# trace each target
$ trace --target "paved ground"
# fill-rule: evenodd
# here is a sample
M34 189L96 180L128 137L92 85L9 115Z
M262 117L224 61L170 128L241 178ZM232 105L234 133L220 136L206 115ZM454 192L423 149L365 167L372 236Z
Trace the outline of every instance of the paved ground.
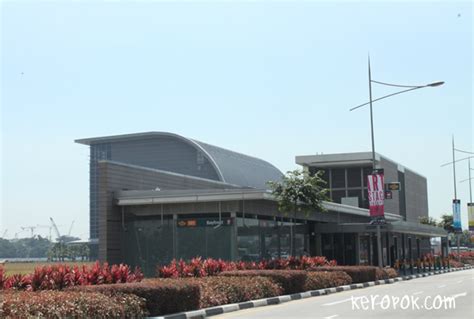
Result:
M466 270L378 286L354 290L289 302L272 306L268 306L233 312L213 317L217 318L286 318L313 318L331 319L354 318L414 318L418 319L427 318L447 318L451 319L474 318L474 269Z

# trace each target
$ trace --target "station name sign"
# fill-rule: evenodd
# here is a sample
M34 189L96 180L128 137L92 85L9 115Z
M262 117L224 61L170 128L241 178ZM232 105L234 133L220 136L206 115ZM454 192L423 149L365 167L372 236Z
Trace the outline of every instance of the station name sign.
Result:
M232 225L232 219L230 218L224 218L220 220L218 219L192 219L178 220L177 222L177 226L180 227L214 227L219 225L224 226L228 226Z
M385 184L385 189L388 191L399 191L401 189L400 182L390 182Z

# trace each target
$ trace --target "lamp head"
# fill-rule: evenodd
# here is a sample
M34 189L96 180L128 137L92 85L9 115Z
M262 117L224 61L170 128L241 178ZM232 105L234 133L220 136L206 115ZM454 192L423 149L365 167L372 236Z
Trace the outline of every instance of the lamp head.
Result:
M434 82L426 85L426 86L431 87L435 87L443 85L445 82L443 81L437 81L439 82Z

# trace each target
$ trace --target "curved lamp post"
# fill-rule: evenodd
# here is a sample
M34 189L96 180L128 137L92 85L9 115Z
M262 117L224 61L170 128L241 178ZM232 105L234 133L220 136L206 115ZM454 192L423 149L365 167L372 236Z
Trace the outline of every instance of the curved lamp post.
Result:
M370 105L370 114L371 132L372 154L372 161L373 171L376 172L375 147L374 137L373 118L373 108L372 106L373 102L379 101L393 96L412 91L419 89L431 87L437 87L443 85L445 81L440 81L427 84L423 85L405 85L395 84L372 80L371 73L370 60L369 56L368 63L369 89L369 102L364 103L354 107L348 111L353 111L362 107L366 105ZM390 94L374 99L372 97L372 83L386 86L404 88L403 90ZM381 242L380 225L377 223L376 227L377 231L377 244L378 266L383 268Z

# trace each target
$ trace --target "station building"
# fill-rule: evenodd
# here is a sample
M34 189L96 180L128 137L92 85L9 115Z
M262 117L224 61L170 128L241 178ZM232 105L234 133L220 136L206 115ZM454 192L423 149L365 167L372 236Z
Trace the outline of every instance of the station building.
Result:
M274 166L263 160L168 132L141 133L81 139L75 142L90 146L90 238L98 242L98 257L103 261L141 266L145 273L152 275L157 264L167 263L174 258L188 259L197 256L247 261L288 257L291 251L296 255L323 255L330 259L336 259L339 264L377 264L375 227L369 224L366 177L371 171L371 153L361 153L297 156L295 161L310 174L323 169L332 202L323 202L327 212L314 211L309 214L298 213L292 217L279 213L276 202L267 186L267 181L279 181L284 174ZM419 224L419 217L428 216L427 189L426 178L377 153L376 159L378 166L384 169L386 181L400 182L401 187L385 205L387 225L382 226L382 251L384 265L391 265L398 259L414 259L430 250L429 238L434 237L446 238L447 234L442 228Z

